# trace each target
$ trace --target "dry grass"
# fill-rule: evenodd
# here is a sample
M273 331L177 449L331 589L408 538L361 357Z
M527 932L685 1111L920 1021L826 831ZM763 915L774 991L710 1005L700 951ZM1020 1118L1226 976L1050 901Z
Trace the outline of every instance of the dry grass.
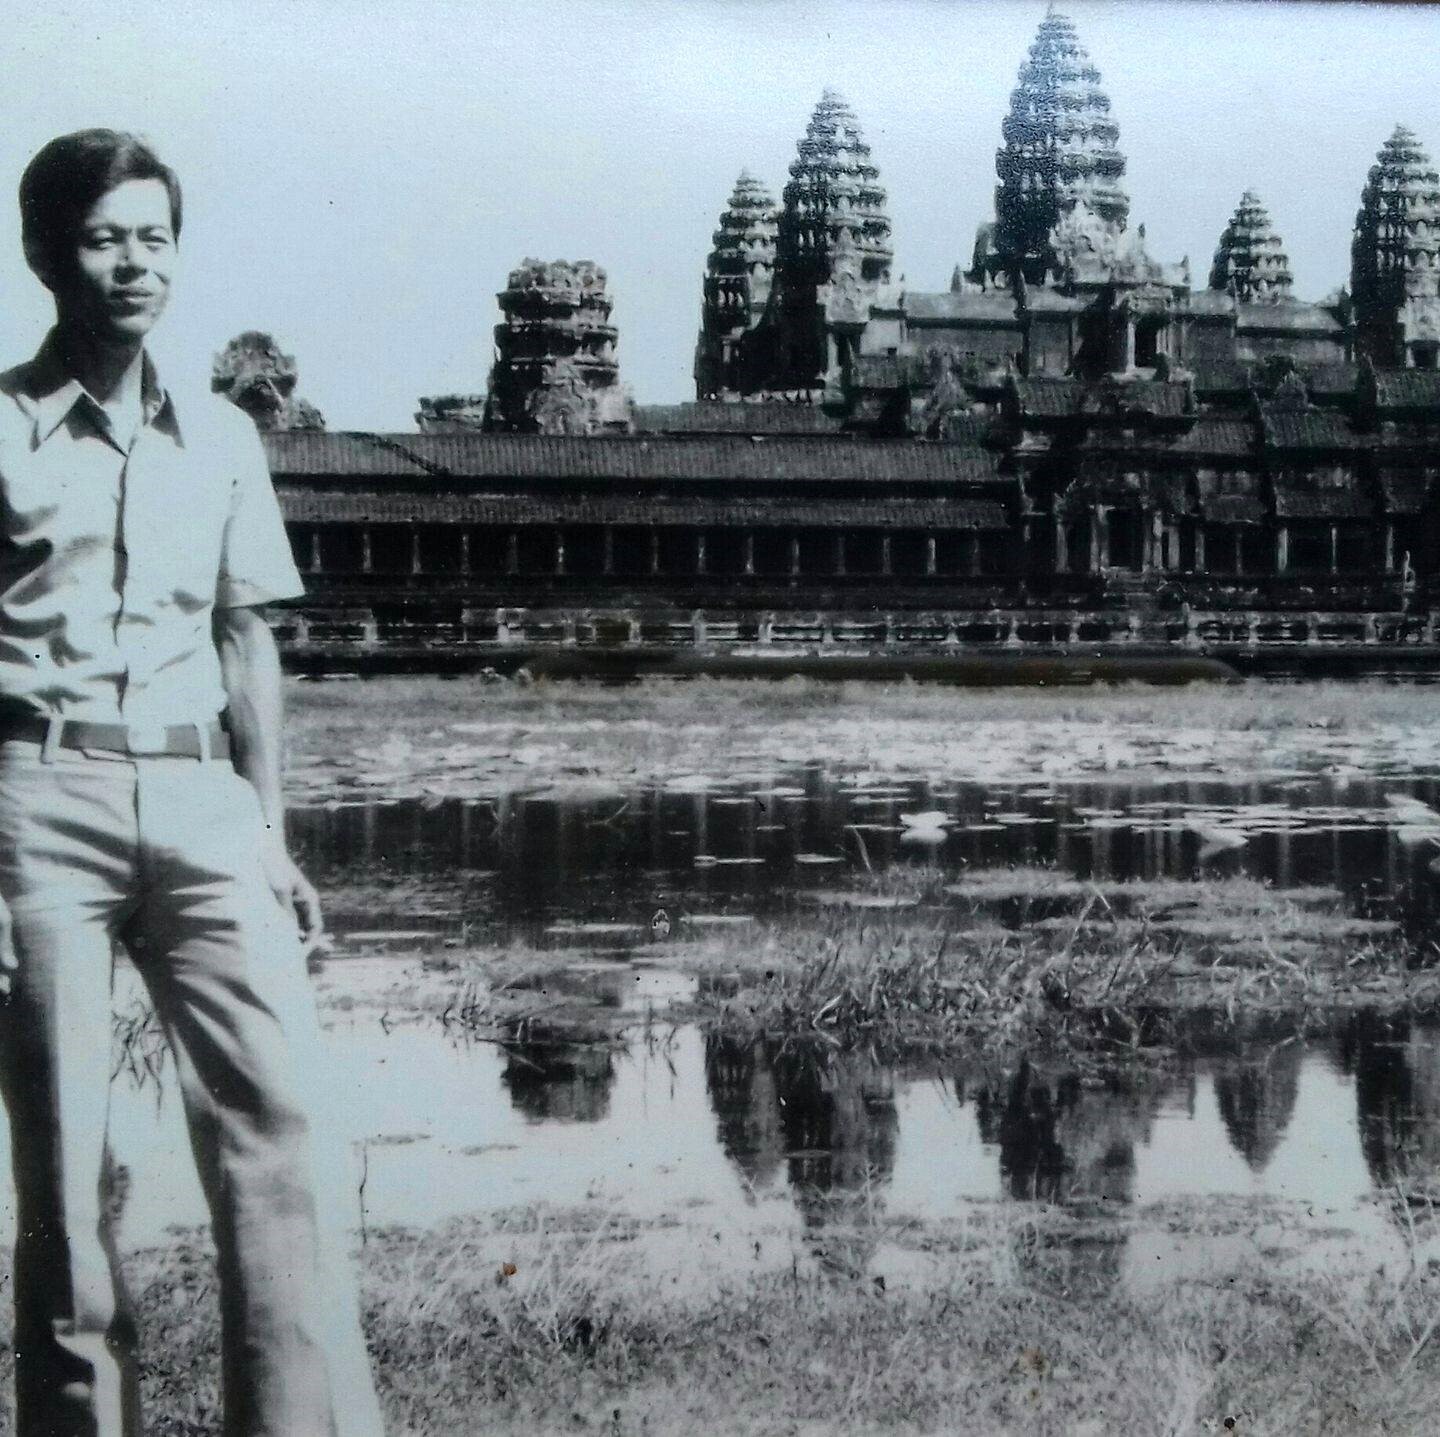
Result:
M1113 1432L1195 1434L1236 1430L1258 1437L1373 1432L1416 1434L1432 1432L1440 1377L1433 1335L1440 1306L1440 1273L1417 1252L1395 1271L1309 1273L1275 1264L1237 1277L1175 1282L1145 1297L1094 1289L1061 1293L1010 1280L1031 1219L995 1217L964 1233L910 1233L932 1256L927 1278L888 1287L871 1271L855 1278L809 1275L797 1265L675 1296L653 1280L632 1226L616 1218L535 1211L426 1232L374 1233L363 1253L367 1327L393 1432L427 1437L477 1431L502 1437L583 1431L673 1437L699 1429L728 1434L984 1432L1042 1437ZM216 1427L216 1329L210 1259L201 1246L187 1241L138 1256L132 1265L146 1335L144 1384L152 1432L196 1437Z

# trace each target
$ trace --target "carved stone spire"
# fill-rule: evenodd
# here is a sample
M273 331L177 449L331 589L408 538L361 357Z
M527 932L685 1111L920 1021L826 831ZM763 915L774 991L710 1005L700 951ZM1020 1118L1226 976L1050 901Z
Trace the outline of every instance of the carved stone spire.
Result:
M318 408L294 394L299 374L293 356L284 354L270 334L248 330L233 338L212 362L211 388L248 414L261 431L325 429L325 421Z
M886 210L886 196L853 112L840 94L827 88L815 108L790 169L791 178L783 193L783 208L779 223L777 264L787 286L829 283L835 250L843 233L848 235L861 256L863 280L887 282L892 262L891 225Z
M503 320L495 329L496 355L491 375L486 427L509 431L555 433L590 433L629 427L629 401L619 382L615 329L610 323L611 306L604 269L590 261L549 262L527 259L509 275L507 288L498 295Z
M997 153L995 260L1011 273L1022 273L1032 282L1044 279L1056 266L1051 237L1057 223L1083 208L1103 227L1117 235L1126 227L1130 202L1121 184L1126 162L1118 147L1118 126L1111 116L1109 98L1100 86L1100 74L1080 44L1072 21L1051 9L1042 22L1018 77L1002 132L1004 143Z
M818 290L836 280L836 260L843 257L847 272L862 288L871 289L890 280L893 257L891 224L886 211L886 195L853 111L839 94L827 89L813 112L785 187L777 234L776 291L781 326L779 362L770 387L799 390L817 389L825 372L827 359Z
M1233 288L1237 299L1247 303L1277 301L1289 297L1292 284L1292 275L1280 236L1274 231L1269 214L1253 191L1247 190L1222 235L1213 262L1209 283L1211 289L1222 290Z
M1361 346L1380 364L1414 362L1416 341L1432 347L1440 336L1440 175L1412 132L1399 125L1380 150L1363 191L1353 239L1351 285Z
M741 390L739 341L759 322L770 295L776 259L777 217L774 199L763 184L747 171L742 171L713 237L714 247L707 261L700 337L697 345L695 375L698 398L713 398Z

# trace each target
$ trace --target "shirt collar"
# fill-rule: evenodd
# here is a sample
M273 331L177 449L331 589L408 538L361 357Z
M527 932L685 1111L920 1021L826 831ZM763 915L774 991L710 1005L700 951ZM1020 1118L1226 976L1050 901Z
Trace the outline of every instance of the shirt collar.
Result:
M34 442L37 447L46 441L67 418L78 402L88 404L98 419L103 415L102 407L71 372L56 331L51 330L33 360L17 398L34 424ZM148 425L165 423L179 438L179 426L171 393L161 382L151 357L147 352L143 355L141 380L143 422Z

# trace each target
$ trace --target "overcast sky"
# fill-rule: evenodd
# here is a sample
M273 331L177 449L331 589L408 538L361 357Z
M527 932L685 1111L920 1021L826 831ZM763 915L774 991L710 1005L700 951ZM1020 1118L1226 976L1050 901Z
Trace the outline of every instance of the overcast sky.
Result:
M623 376L642 403L688 399L703 268L717 218L742 166L778 191L822 87L837 86L855 108L889 193L899 274L914 288L943 289L993 205L994 155L1011 88L1045 6L1016 0L503 0L211 0L183 5L152 0L62 0L9 17L0 31L0 72L7 77L0 192L11 196L29 155L55 133L95 124L148 134L181 174L187 197L182 273L158 349L167 365L203 365L242 328L268 329L299 360L302 390L337 428L411 429L417 395L483 390L491 357L496 292L522 257L595 259L609 271ZM1299 297L1319 299L1348 279L1350 229L1368 166L1397 121L1440 154L1440 9L1204 0L1066 4L1114 102L1133 209L1156 259L1188 257L1201 285L1219 234L1246 186L1265 200L1288 247ZM49 318L48 302L21 262L13 201L0 205L0 304L6 360L30 353Z

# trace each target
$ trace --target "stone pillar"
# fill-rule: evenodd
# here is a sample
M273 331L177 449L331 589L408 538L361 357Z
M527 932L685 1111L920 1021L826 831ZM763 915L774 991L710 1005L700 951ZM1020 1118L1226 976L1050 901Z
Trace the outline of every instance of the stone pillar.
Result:
M1193 521L1194 557L1192 567L1193 571L1199 573L1206 572L1205 526L1202 518L1198 518Z
M1098 572L1109 565L1109 534L1108 513L1104 506L1096 505L1091 512L1091 572Z
M510 530L506 538L506 553L505 570L508 575L513 576L518 575L520 567L519 556L519 535L517 530Z
M322 572L322 552L320 528L317 524L311 528L309 539L309 567L312 572Z
M469 527L462 527L459 536L459 573L469 575L472 571L472 533Z
M926 536L925 567L925 576L934 577L938 572L937 557L937 542L935 536L931 534Z
M373 552L371 531L368 526L361 526L361 572L368 573L373 572Z
M889 577L892 573L892 540L890 534L884 534L881 539L880 571L882 575Z
M1066 526L1063 517L1057 517L1054 522L1055 536L1055 573L1064 573L1068 571L1069 562Z
M703 530L696 534L695 553L695 572L697 576L704 576L707 572L707 537Z
M410 572L414 577L423 573L419 528L412 527L410 535Z
M747 531L743 537L742 562L744 575L748 577L755 575L755 537L753 531Z
M846 572L846 542L844 533L837 533L834 540L834 571L837 576L844 576Z
M800 540L798 536L792 535L789 540L789 577L793 583L801 574Z
M1275 568L1277 573L1284 573L1288 571L1289 561L1289 541L1288 526L1282 522L1277 528L1275 539Z
M602 574L608 577L614 574L614 532L611 526L607 525L602 528Z
M650 532L650 574L654 576L659 574L661 569L659 530L652 528Z
M1329 568L1332 575L1338 573L1338 525L1332 522L1329 526Z
M564 533L563 529L555 529L554 572L557 577L564 576L566 558Z

